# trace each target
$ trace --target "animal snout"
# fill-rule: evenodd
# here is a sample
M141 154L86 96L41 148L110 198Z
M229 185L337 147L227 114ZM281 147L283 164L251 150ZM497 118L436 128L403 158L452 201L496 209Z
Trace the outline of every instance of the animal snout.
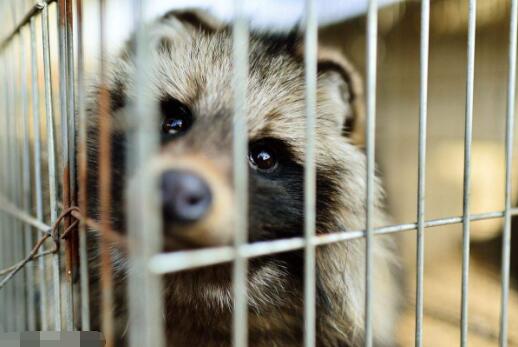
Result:
M203 178L192 172L184 170L168 170L163 173L161 180L162 202L164 220L170 223L185 224L194 223L202 219L208 212L211 206L213 198L211 190L209 186Z

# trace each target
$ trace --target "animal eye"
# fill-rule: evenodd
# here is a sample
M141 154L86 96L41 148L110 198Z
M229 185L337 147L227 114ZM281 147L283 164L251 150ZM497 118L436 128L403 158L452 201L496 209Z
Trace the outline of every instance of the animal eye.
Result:
M190 126L190 121L182 115L174 116L164 118L162 124L162 130L164 134L169 135L175 135L187 131Z
M192 123L192 116L188 108L177 100L172 98L170 99L165 99L161 101L160 106L163 119L162 120L162 131L163 135L170 136L179 135L187 131L191 127Z
M249 156L249 160L252 167L257 170L269 173L273 171L277 168L278 164L278 157L277 152L274 147L269 145L266 143L258 143L250 146Z

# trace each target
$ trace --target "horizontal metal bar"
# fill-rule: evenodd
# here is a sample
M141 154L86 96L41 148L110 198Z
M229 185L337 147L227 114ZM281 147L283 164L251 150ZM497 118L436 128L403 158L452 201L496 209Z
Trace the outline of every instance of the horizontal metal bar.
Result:
M45 233L49 233L52 227L48 225L33 217L29 214L15 206L15 205L11 203L0 194L0 211L3 211L7 213L21 221Z
M160 254L155 256L150 259L149 266L151 271L158 274L163 274L171 272L176 272L192 268L200 267L218 264L232 261L235 257L236 251L233 247L220 247L216 248L210 248L191 251L184 251Z
M40 0L32 6L22 19L8 35L1 41L0 48L0 52L2 52L13 38L21 29L24 26L29 23L31 18L35 15L42 11L44 8L52 3L58 0Z
M242 246L236 251L234 247L224 247L210 248L191 251L184 251L158 254L151 258L149 265L151 271L158 274L162 274L181 271L194 268L224 263L233 260L238 252L240 256L247 258L251 258L302 249L307 244L303 237L284 239L269 241L265 241L248 244ZM315 245L322 245L360 238L365 236L365 230L356 231L339 232L315 236L310 242ZM382 227L373 229L374 235L381 235L413 230L417 230L417 223L408 223ZM454 224L460 224L463 220L463 216L458 216L424 221L424 228L428 228ZM471 215L470 221L478 221L499 218L505 216L503 211L491 212ZM512 214L518 214L518 208L511 211Z
M305 246L305 241L303 237L292 238L269 241L264 241L246 245L242 247L243 256L250 258L300 249ZM51 226L39 221L10 203L0 194L0 209L14 217L34 227L43 232L50 232ZM364 237L366 232L362 230L337 232L315 236L311 241L315 245L323 245ZM153 257L153 264L159 264L154 260L159 259L165 260L164 256L168 257L175 256L175 262L177 262L176 258L186 254L201 260L195 260L192 262L198 262L202 261L203 257L198 258L197 252L218 251L216 256L221 258L220 251L228 247L219 247L193 251L186 251L166 253L160 254ZM417 229L418 223L414 223L398 224L375 228L373 232L377 235L382 235L414 230ZM459 224L463 222L463 216L455 216L424 221L424 228L428 228L454 224ZM470 215L470 221L479 221L500 218L504 216L505 211L495 211ZM510 208L510 215L518 215L518 208ZM215 264L213 261L206 264L201 263L195 267ZM158 273L164 273L172 271L159 270ZM77 213L72 213L77 218L81 217ZM224 262L228 260L215 261L218 263ZM262 250L266 245L269 250ZM91 225L94 228L99 226Z

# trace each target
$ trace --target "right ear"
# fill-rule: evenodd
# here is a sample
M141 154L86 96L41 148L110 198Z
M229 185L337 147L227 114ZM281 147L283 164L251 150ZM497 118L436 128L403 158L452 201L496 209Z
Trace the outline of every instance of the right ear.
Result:
M345 116L342 122L344 135L348 137L352 143L360 147L364 146L365 138L365 114L363 81L360 75L354 67L346 58L342 53L334 49L327 48L320 46L318 52L318 67L319 73L327 73L334 76L331 84L335 86L338 93L341 93L349 107L351 112Z

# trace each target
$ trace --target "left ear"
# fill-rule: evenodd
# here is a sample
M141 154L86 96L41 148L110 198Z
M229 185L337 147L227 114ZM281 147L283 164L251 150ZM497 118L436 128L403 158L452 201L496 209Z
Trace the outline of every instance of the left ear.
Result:
M364 90L361 76L350 62L346 58L342 53L334 49L323 47L319 47L318 54L318 78L319 88L324 88L341 107L339 107L338 121L342 128L343 134L355 145L360 146L364 145L365 116L364 101Z

